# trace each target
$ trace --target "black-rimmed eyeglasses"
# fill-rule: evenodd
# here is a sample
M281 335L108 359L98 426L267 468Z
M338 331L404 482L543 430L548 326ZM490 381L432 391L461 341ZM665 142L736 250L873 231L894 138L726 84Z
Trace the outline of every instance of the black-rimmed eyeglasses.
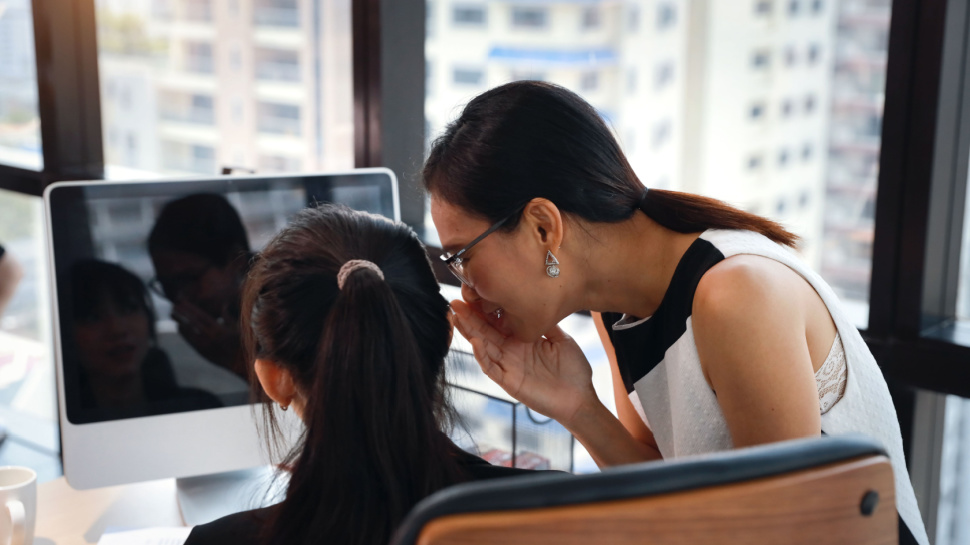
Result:
M509 220L520 212L516 212L498 221L491 226L483 233L467 245L455 253L444 253L439 257L448 267L453 274L464 284L471 287L471 283L468 278L464 270L464 266L463 255L469 250L489 235L498 229Z

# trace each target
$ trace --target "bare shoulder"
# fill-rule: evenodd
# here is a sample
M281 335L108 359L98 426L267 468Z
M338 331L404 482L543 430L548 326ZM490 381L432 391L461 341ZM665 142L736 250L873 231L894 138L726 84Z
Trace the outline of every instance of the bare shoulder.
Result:
M723 260L706 272L699 282L695 292L693 307L694 314L710 318L723 317L731 319L759 310L755 314L774 309L779 311L787 309L789 314L806 289L812 290L811 286L797 273L785 265L769 258L753 255L737 255Z

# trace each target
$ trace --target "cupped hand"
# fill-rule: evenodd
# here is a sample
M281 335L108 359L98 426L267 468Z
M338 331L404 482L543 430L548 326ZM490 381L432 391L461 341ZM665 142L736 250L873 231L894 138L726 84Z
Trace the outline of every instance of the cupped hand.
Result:
M475 357L484 373L511 396L535 411L555 419L568 428L581 409L589 404L598 402L592 382L591 366L577 343L557 325L535 342L523 342L511 336L506 336L492 326L476 309L464 302L456 300L451 303L454 314L452 319L456 328L471 343Z
M206 359L241 376L245 376L245 370L241 362L241 338L237 322L225 310L220 318L215 318L193 303L184 299L180 299L174 303L171 315L178 325L179 332L188 343Z

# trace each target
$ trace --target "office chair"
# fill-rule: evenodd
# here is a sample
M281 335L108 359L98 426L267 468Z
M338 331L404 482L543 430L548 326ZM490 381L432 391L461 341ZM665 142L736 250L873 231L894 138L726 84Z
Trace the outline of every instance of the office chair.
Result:
M601 473L581 476L545 474L459 484L434 494L417 505L397 530L391 545L516 544L755 544L816 545L823 544L897 544L898 520L895 506L893 473L884 449L875 441L860 435L796 440L671 461L649 462L605 470Z

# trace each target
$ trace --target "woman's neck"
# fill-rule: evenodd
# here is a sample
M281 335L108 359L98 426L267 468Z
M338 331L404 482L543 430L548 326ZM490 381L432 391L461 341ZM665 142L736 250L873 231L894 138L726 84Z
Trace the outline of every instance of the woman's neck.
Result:
M601 312L619 312L640 318L651 316L660 304L668 288L676 268L687 249L698 237L700 233L682 234L665 228L641 212L637 212L629 220L614 224L587 224L587 267L582 279L583 309Z

